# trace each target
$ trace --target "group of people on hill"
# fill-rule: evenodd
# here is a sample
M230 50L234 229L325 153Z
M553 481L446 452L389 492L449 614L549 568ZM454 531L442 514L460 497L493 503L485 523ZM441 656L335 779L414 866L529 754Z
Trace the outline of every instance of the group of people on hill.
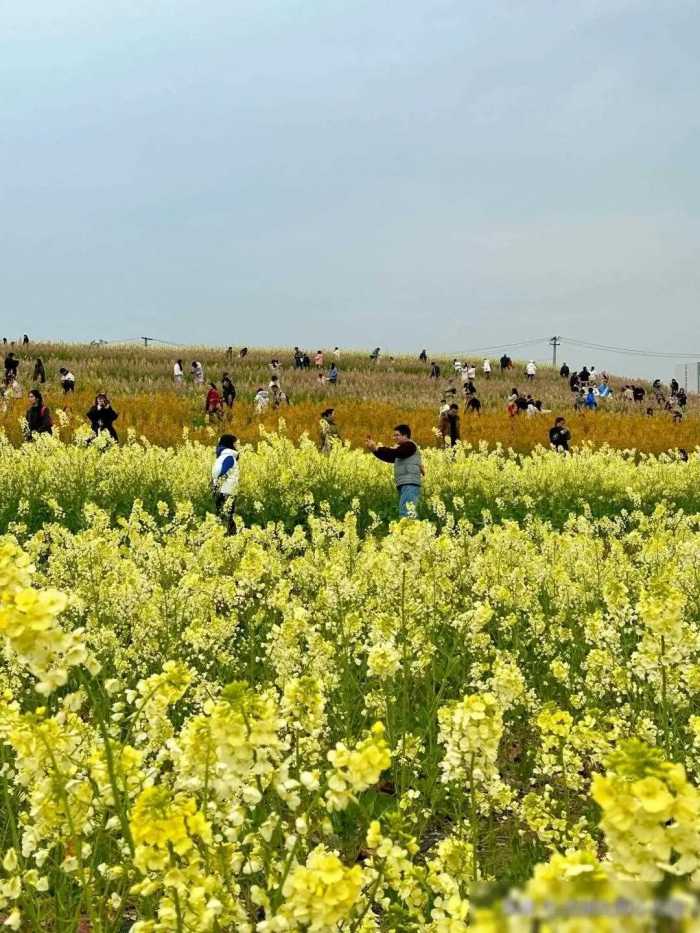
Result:
M406 424L395 427L395 447L380 447L369 437L366 446L380 459L394 465L399 493L400 515L412 514L419 499L422 471L419 448L411 438L411 428ZM228 531L235 532L233 512L238 481L238 452L235 435L223 434L217 453L217 511L226 512ZM576 408L593 409L603 400L613 396L606 372L598 373L593 365L572 373L565 362L560 369L560 376L568 380ZM460 441L460 408L457 388L451 383L441 397L436 432L441 446L453 448ZM223 371L220 385L209 381L204 398L204 414L208 421L222 421L227 410L232 411L237 394L230 371ZM254 398L254 410L258 415L290 402L282 386L282 363L277 356L268 362L269 384L258 386ZM335 346L328 371L326 356L321 349L312 357L298 347L294 347L293 366L299 370L317 369L319 382L336 385L339 375L340 349ZM477 364L453 359L451 381L459 376L465 414L480 414L482 405L476 388ZM99 392L86 416L94 436L104 433L118 441L115 425L118 416L106 394ZM44 401L39 387L29 392L29 406L26 412L26 438L52 431L52 415ZM548 414L549 410L532 394L513 387L507 399L507 411L511 416ZM674 378L668 392L659 380L654 381L651 392L658 408L675 412L687 406L687 395ZM333 407L327 407L320 414L319 447L327 455L341 436ZM20 362L13 350L5 355L3 392L20 398L18 375ZM549 441L552 448L565 454L569 449L571 433L563 417L558 417L549 431ZM650 396L643 387L629 384L622 389L623 400L640 406ZM205 386L204 366L199 359L190 362L188 374L194 386ZM74 392L76 379L70 368L60 367L59 376L64 394ZM429 358L425 348L418 359L426 366L430 365L429 377L438 381L441 375L440 365ZM173 363L173 380L177 389L185 383L185 366L181 358ZM34 361L33 380L39 386L46 383L46 369L41 357ZM529 383L535 383L538 365L531 359L524 367L523 375ZM480 363L480 376L489 381L493 370L491 360L485 357ZM514 369L511 357L505 353L499 361L502 374ZM376 347L370 356L374 363L379 360L380 349ZM248 354L244 347L238 355L241 360ZM226 358L233 358L233 348L229 347ZM654 408L648 407L647 414L654 414Z

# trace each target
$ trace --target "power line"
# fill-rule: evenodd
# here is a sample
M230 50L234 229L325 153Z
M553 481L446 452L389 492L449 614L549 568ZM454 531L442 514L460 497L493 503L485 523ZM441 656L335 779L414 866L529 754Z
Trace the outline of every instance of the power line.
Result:
M477 352L502 349L513 349L525 346L541 343L547 340L549 338L544 337L517 342L509 342L504 344L478 347L470 347L468 352Z
M681 353L654 351L600 344L568 337L563 337L561 340L572 345L584 348L625 354L669 359L678 358L685 358L695 360L700 360L700 353L689 353L685 352Z

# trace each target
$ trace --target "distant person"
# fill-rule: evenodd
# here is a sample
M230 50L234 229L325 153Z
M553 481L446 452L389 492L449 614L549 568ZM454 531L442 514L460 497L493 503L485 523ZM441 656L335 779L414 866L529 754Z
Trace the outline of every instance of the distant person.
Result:
M459 409L457 403L452 403L441 410L438 428L441 440L441 445L445 447L454 447L460 438L460 426Z
M210 382L208 391L205 398L204 411L208 419L214 418L221 420L223 416L223 400L214 382Z
M687 406L687 394L685 388L680 387L676 394L678 404L682 410Z
M341 351L339 347L335 346L333 351L334 357L336 361L340 361L341 357Z
M280 383L278 377L273 377L268 386L269 400L274 410L279 409L282 401L282 392Z
M607 382L603 381L598 387L598 394L601 399L607 399L612 397L613 391Z
M332 408L327 408L321 413L320 420L320 435L319 444L321 452L328 455L332 449L333 443L339 439L339 430L335 420L335 410Z
M399 496L399 517L407 517L411 516L411 509L416 507L419 501L424 472L420 450L411 439L411 430L409 425L400 424L395 427L393 435L396 444L392 447L379 446L371 437L367 437L367 447L376 457L384 462L393 464L395 481Z
M654 415L654 411L653 407L647 407L646 411L646 415L649 417L653 417Z
M427 363L428 358L426 349L424 348L421 352L419 356L419 361L424 364Z
M236 436L231 434L225 434L220 437L216 450L216 458L212 468L212 489L216 513L225 520L228 535L236 534L235 513L236 498L239 484L239 456Z
M231 361L233 358L234 351L232 346L228 346L225 355L227 360Z
M324 354L322 350L318 350L314 357L314 364L317 369L323 368L324 363Z
M644 401L645 395L646 394L644 388L640 386L632 386L632 393L634 402L640 404Z
M429 375L431 379L439 379L441 371L439 364L433 361L431 364L430 374Z
M492 370L491 363L490 359L484 358L482 365L482 370L485 378L490 380Z
M684 448L679 448L678 453L678 459L683 462L688 462L689 458L688 451Z
M571 439L571 433L566 424L565 418L560 416L555 419L554 425L549 432L549 438L550 444L554 450L561 452L569 452L569 443Z
M247 347L243 347L239 352L239 359L243 359L247 356L248 352L248 348Z
M670 385L671 393L673 395L677 395L679 388L679 384L676 378L672 378Z
M587 409L592 411L598 408L598 402L596 396L595 391L593 387L589 387L585 395L584 404Z
M559 375L563 378L568 379L570 375L570 369L566 363L564 362L560 368Z
M25 414L26 423L25 436L27 440L31 440L35 434L51 433L53 424L50 412L44 403L41 391L34 389L29 392L29 400L30 404Z
M584 366L579 373L579 380L580 384L584 385L588 384L590 377L590 373L587 367L584 364Z
M304 352L302 359L302 369L309 370L311 365L311 361L308 353Z
M472 395L467 401L465 405L465 412L472 414L480 415L482 406L482 403L476 395Z
M75 376L70 370L62 366L59 370L60 380L64 395L75 392Z
M22 342L23 346L28 346L30 342L28 335L26 333L23 335L23 339Z
M107 432L112 439L116 442L118 441L118 436L114 427L114 423L118 417L117 412L113 409L110 401L105 393L100 393L96 397L93 405L86 415L91 424L92 430L96 437L103 432Z
M6 356L4 361L5 377L7 382L8 377L13 377L17 375L20 362L11 350Z
M378 362L381 354L380 347L375 347L375 348L370 355L370 358L376 365Z
M453 361L453 370L456 375L461 375L464 368L463 362L455 358Z
M466 374L466 380L473 381L476 377L476 368L473 363L468 363L464 372L463 370L463 379Z
M181 359L177 359L173 366L173 377L176 388L183 386L184 376L184 372L183 363Z
M530 360L526 367L526 376L529 381L533 381L535 378L537 372L537 368L534 360Z
M328 382L333 385L337 385L339 374L338 367L334 361L331 365L328 375Z
M202 363L197 360L193 360L191 364L191 374L195 385L204 385L204 369Z
M43 384L46 382L46 371L42 359L38 356L35 361L32 382Z
M267 409L269 405L269 391L260 386L257 390L253 401L255 413L258 415L262 415Z
M512 368L512 361L508 354L504 353L500 359L500 366L502 373Z
M230 409L232 409L236 396L236 392L234 384L228 372L224 372L222 376L222 396L224 404Z
M569 378L569 384L571 392L578 392L581 384L580 381L580 377L578 373L572 373Z

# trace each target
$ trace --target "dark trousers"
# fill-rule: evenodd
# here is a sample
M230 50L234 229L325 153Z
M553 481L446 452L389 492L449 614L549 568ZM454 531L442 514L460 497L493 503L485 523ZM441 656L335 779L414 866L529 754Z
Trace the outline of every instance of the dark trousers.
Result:
M215 496L215 507L217 515L224 519L226 523L227 531L227 535L235 535L237 532L235 521L235 498L231 496L227 496L218 492Z

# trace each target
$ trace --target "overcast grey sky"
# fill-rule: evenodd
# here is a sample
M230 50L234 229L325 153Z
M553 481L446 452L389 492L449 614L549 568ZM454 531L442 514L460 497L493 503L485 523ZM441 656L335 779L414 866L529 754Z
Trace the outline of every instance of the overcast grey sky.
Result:
M700 350L699 314L700 5L694 0L586 0L563 2L480 0L316 0L5 0L0 9L0 253L3 273L0 333L62 339L123 338L146 334L181 342L329 345L451 351L557 334L610 344L678 352ZM628 372L667 374L674 364L564 349L564 357ZM547 358L546 342L531 355Z

